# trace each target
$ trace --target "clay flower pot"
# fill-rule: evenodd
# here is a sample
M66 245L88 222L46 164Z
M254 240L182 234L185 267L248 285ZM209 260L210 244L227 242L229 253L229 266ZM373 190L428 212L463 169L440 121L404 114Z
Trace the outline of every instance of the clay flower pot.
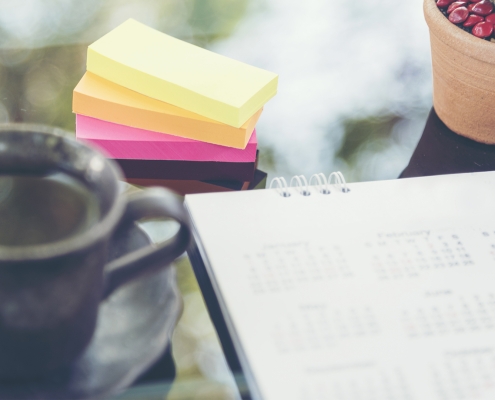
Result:
M436 5L435 0L424 0L424 10L425 18L430 30L433 74L433 101L435 110L442 121L453 131L476 141L488 144L495 144L495 43L478 38L464 31L453 24L443 15Z

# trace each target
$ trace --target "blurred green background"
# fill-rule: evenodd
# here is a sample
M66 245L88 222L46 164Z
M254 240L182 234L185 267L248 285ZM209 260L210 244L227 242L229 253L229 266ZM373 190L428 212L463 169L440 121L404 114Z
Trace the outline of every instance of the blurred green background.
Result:
M428 36L421 10L421 0L411 0L398 8L393 0L368 0L338 4L317 0L302 2L275 0L50 0L24 0L17 2L0 0L0 121L21 121L50 124L74 131L75 120L71 110L72 90L84 72L87 45L130 17L176 37L280 74L279 95L266 106L258 127L261 150L261 167L271 174L311 173L341 169L350 181L394 178L401 171L417 141L431 102L431 79Z
M270 178L279 175L308 174L341 170L349 181L358 181L396 178L406 165L421 134L431 103L431 77L428 32L422 16L421 1L365 0L346 2L274 0L73 0L0 0L0 122L30 122L48 124L74 131L75 121L71 106L73 88L84 73L87 45L130 17L181 39L248 63L277 72L280 76L278 95L268 103L257 127L260 146L260 168L268 172ZM173 347L179 373L169 399L230 399L238 396L224 359L187 259L183 258L177 262L179 281L185 303L185 310L174 337ZM164 234L159 225L150 224L147 228L157 241ZM135 398L164 398L158 388L155 392L138 393Z

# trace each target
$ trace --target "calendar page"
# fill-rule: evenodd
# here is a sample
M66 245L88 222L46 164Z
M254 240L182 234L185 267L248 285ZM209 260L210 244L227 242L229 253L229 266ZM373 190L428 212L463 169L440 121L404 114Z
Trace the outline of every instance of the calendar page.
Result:
M281 197L277 190L186 196L186 205L192 217L196 238L254 397L259 399L420 400L495 399L495 173L490 172L351 184L348 194L336 189L325 195L313 187L307 197L292 189L290 197Z

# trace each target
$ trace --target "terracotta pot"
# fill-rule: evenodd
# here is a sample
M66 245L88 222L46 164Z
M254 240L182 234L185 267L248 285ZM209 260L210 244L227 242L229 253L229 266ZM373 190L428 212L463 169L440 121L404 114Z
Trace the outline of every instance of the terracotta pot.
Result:
M443 15L436 5L435 0L424 0L424 13L430 32L433 73L433 97L434 107L441 120L453 131L476 141L488 144L495 144L495 43L480 39L464 31L453 24Z

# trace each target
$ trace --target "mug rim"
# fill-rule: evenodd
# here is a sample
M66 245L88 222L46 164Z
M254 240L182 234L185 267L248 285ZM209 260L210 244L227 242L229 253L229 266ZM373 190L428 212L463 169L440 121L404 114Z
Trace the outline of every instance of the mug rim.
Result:
M123 196L117 195L112 203L108 212L104 215L102 219L87 229L81 232L59 240L47 243L32 245L8 246L0 245L0 261L5 262L30 261L48 259L61 256L77 251L83 250L108 235L110 231L114 228L123 212L124 208ZM76 140L75 136L70 132L61 128L41 124L23 123L0 123L0 135L5 131L32 132L55 135L61 137L65 140L72 140L81 146L88 148L96 155L101 157L110 170L117 183L123 180L123 175L115 163L108 159L101 153L86 144Z

